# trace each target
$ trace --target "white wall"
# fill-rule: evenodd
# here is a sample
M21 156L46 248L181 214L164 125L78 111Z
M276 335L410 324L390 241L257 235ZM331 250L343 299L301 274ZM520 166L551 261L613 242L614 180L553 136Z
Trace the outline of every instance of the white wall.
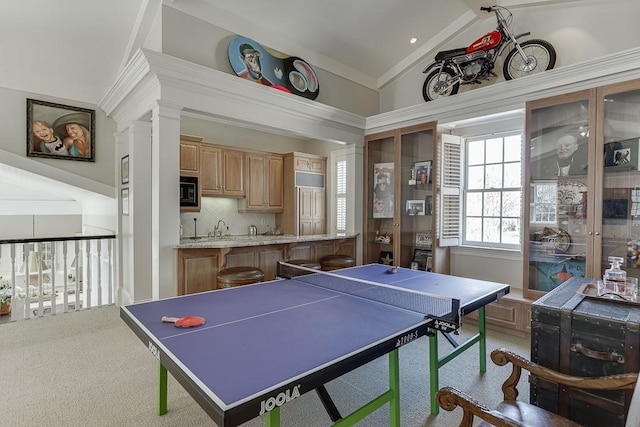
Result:
M235 74L229 63L227 49L229 43L236 35L214 25L164 5L162 9L162 52L183 59L228 73ZM319 95L316 101L320 103L332 106L364 116L368 116L378 113L379 93L375 91L326 71L315 64L311 64L318 78L319 84ZM282 52L288 55L295 56L305 59L304 52Z
M3 123L0 129L0 148L3 152L0 162L20 170L21 174L17 185L22 193L18 195L4 195L0 209L0 238L46 237L74 235L81 232L106 234L116 232L115 220L114 155L113 132L115 128L114 122L95 106L70 100L50 97L45 95L0 88L0 110ZM96 110L95 162L75 161L32 157L26 158L26 102L27 98ZM76 194L72 191L75 186L82 189ZM47 198L47 192L57 193ZM90 193L95 193L95 198L90 197ZM35 196L28 192L32 188Z
M77 102L72 100L49 97L45 95L0 88L0 149L21 156L26 156L26 102L27 98L96 110L95 121L96 132L95 149L95 162L77 161L30 157L35 162L42 163L78 175L79 179L75 185L84 189L83 178L110 186L114 186L114 139L115 123L94 105Z
M0 237L4 239L18 239L36 237L50 237L73 236L82 231L82 215L4 215L0 217Z
M521 39L540 38L548 41L553 44L557 52L556 68L636 47L640 44L640 28L637 23L640 12L640 3L636 0L583 0L550 5L522 8L511 8L514 18L511 29L517 34L530 31L531 35ZM380 90L380 112L386 112L423 103L422 86L426 75L422 73L423 69L431 63L437 51L466 47L482 35L495 28L495 19L492 14L485 19L474 24L451 41L438 48L422 61ZM486 85L502 81L502 61L495 68L498 77L482 84ZM479 87L478 85L461 86L460 93Z

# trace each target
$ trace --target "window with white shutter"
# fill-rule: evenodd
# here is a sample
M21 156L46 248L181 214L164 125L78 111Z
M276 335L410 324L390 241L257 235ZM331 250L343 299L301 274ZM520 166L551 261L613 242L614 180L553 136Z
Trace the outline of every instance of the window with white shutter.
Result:
M347 214L346 206L347 204L347 160L340 160L336 162L336 232L346 232Z
M442 134L440 193L441 219L440 223L439 242L439 246L455 246L460 245L461 239L462 208L461 204L462 184L462 171L463 161L462 138L452 135L446 134Z

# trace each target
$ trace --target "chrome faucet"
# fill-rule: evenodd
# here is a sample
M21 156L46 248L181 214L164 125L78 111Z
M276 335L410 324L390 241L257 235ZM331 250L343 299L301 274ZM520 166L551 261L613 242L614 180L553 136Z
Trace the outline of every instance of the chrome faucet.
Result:
M221 219L217 222L217 224L214 228L213 237L222 237L222 231L220 227L220 223L222 222L226 228L226 226L227 226L225 221Z

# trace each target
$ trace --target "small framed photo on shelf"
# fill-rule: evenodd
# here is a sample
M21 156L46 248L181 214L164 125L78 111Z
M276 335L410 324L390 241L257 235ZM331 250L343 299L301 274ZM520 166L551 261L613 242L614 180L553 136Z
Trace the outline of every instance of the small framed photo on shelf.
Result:
M627 140L613 142L605 144L605 167L612 167L624 169L640 170L640 140L636 138Z
M425 215L425 201L423 200L407 200L406 203L406 211L407 215L411 216L418 215Z
M432 245L432 234L430 230L429 232L423 233L416 233L415 245L417 246L424 247L431 247Z
M429 161L423 161L414 163L413 168L414 173L415 171L415 179L416 185L425 185L431 183L431 179L432 161L428 160Z
M393 253L389 251L381 251L380 256L380 263L386 265L393 265Z
M417 263L417 269L425 271L427 270L427 261L431 262L431 251L429 250L419 249L415 248L412 263Z
M425 214L428 215L432 215L433 205L433 196L431 195L427 195L425 198Z

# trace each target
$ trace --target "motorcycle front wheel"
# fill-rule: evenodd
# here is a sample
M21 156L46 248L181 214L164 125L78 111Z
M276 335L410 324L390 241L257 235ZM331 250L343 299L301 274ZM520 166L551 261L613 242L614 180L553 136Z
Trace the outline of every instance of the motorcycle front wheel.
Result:
M520 77L537 73L551 69L554 67L556 60L556 52L552 45L544 40L532 39L519 44L527 57L526 61L520 54L516 48L510 51L505 60L503 68L503 74L506 80L511 80Z
M428 102L441 97L445 97L457 94L460 86L455 73L452 69L447 68L443 68L442 71L435 69L428 74L423 85L423 97L426 102Z

